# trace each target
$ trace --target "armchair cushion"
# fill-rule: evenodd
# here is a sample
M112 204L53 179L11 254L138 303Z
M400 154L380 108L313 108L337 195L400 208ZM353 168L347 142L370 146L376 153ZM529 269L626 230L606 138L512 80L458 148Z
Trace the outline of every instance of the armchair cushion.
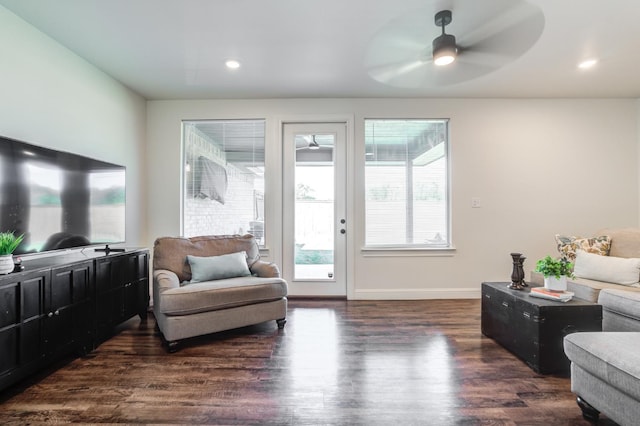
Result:
M192 274L191 283L228 278L247 276L251 275L246 262L246 252L240 252L216 256L201 257L197 256L187 255L187 260L191 269Z
M156 302L158 311L165 315L172 316L187 315L224 309L282 299L287 296L287 282L280 278L263 278L250 276L222 279L195 283L183 286L173 287L159 283L166 289L159 296ZM169 273L159 279L170 279Z
M164 237L156 239L154 246L153 269L157 270L161 269L172 271L177 275L180 282L192 280L192 270L185 256L190 255L204 257L228 254L242 251L246 252L246 261L249 268L260 259L259 249L254 237L248 233L247 235L230 235L202 236L189 238L179 237Z

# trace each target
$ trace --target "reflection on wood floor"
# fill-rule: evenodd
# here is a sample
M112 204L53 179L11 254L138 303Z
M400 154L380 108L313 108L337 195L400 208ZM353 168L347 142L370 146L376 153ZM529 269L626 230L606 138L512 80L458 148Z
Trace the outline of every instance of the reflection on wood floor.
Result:
M567 377L537 375L523 363L480 332L480 300L380 301L291 300L287 326L278 332L275 321L255 326L193 339L175 354L167 354L154 330L155 324L153 317L142 323L136 318L125 323L115 337L103 344L87 357L70 361L0 394L0 424L20 424L49 422L302 425L476 425L589 425L582 418ZM599 424L613 425L603 418Z

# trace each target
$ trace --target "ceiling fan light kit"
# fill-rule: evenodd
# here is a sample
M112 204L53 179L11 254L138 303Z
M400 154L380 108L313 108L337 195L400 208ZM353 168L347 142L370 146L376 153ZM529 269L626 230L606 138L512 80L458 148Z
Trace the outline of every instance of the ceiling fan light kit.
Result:
M455 36L446 34L444 34L434 39L433 44L433 55L434 63L440 66L447 65L455 61L457 53L457 49L456 45Z
M435 25L442 27L442 34L433 40L432 45L433 58L435 65L442 66L450 64L455 61L457 54L457 49L455 36L445 33L445 26L449 24L453 18L450 10L445 10L438 12L435 16Z

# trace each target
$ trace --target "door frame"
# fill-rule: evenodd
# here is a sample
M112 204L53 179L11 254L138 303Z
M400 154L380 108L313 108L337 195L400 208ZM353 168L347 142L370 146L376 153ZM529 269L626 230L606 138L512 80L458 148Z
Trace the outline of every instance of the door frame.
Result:
M339 123L345 125L345 172L346 176L345 189L345 214L346 218L345 251L346 270L345 274L346 294L347 299L353 299L355 291L354 287L355 279L355 241L354 234L358 228L354 226L354 120L354 115L340 114L289 116L279 118L277 126L277 138L279 149L279 199L278 207L279 213L276 217L283 217L285 197L283 193L284 183L284 156L283 145L285 124L310 124ZM280 219L279 227L281 231L279 240L280 246L279 255L280 261L284 262L285 251L283 234L284 224Z

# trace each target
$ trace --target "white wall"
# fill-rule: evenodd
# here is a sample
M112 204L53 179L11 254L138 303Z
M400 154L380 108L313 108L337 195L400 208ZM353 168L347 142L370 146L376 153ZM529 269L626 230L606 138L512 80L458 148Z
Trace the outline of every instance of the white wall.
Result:
M281 262L279 236L281 155L278 127L280 120L305 117L309 119L336 115L355 118L349 167L351 222L350 232L353 267L350 271L349 296L353 298L412 298L477 297L482 281L492 280L509 281L511 273L510 252L520 251L528 258L524 268L531 271L536 259L555 252L554 233L590 235L604 227L638 226L639 217L638 174L638 106L636 100L596 100L374 99L285 99L273 100L150 101L147 105L147 123L150 197L148 224L149 246L156 236L180 234L180 195L181 119L267 118L267 167L271 177L266 189L268 246L270 260ZM374 256L361 250L364 238L363 207L363 118L395 118L450 118L452 173L453 241L457 250L449 255L428 255L412 253L386 253ZM479 197L483 206L478 209L471 209L471 197Z
M636 99L636 105L637 109L636 110L637 114L636 118L637 134L638 150L637 154L638 172L637 178L639 183L639 189L640 187L640 99ZM639 215L640 213L640 204L639 205L638 209ZM640 195L639 198L638 202L640 203L640 199ZM638 220L640 224L640 216Z
M144 179L146 173L144 156L146 109L145 100L4 8L0 6L0 27L2 31L0 46L0 135L17 139L37 145L53 148L127 166L127 245L140 245L146 240L144 222L146 211Z
M534 260L554 251L553 233L588 235L603 227L638 226L640 215L638 160L640 102L633 100L333 99L271 100L152 101L148 102L0 6L0 59L0 134L45 146L127 165L127 244L151 246L156 236L180 234L180 195L181 119L267 118L267 162L272 179L267 188L267 226L271 239L268 257L280 263L279 242L281 155L278 126L281 119L339 116L353 118L349 170L351 220L349 256L354 260L350 273L349 294L351 298L477 297L482 280L509 280L511 269L509 252L520 251L528 257L525 267L532 270ZM363 118L431 117L451 119L453 238L456 249L452 255L427 256L407 253L371 257L360 250L364 237L363 210ZM471 197L480 197L483 208L471 209Z

